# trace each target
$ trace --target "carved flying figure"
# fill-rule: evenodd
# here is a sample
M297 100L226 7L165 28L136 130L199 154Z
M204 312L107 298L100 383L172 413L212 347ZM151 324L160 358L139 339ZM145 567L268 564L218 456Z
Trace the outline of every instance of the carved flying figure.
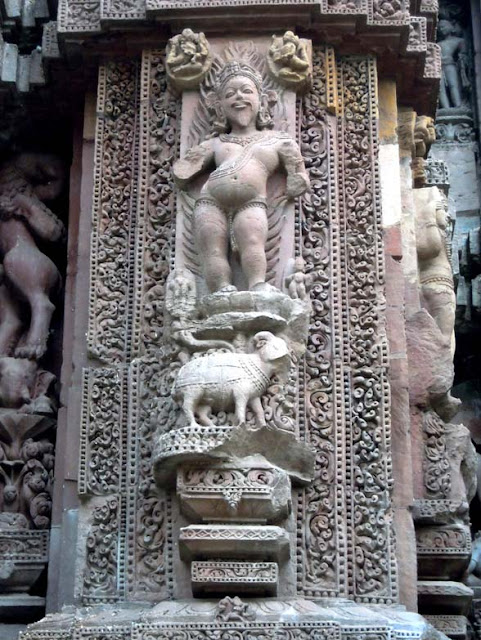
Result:
M209 416L210 411L235 411L237 423L241 425L245 423L247 406L250 405L255 415L257 426L264 426L266 422L260 398L267 390L271 378L275 373L286 376L290 365L290 359L287 345L284 340L267 331L263 331L256 334L253 339L255 353L215 353L201 356L188 362L179 371L172 393L175 400L180 403L191 426L198 426L195 417L196 413L200 423L205 426L214 425Z
M61 286L61 278L56 266L37 246L36 239L45 242L58 242L64 234L64 225L43 202L53 200L60 195L64 179L64 169L59 159L52 155L36 153L24 153L15 157L0 168L0 257L3 261L3 281L0 285L0 356L11 356L38 360L45 353L52 314L55 308L50 296ZM22 313L21 305L26 302L28 306L27 314Z
M208 41L203 33L196 34L190 29L186 28L179 34L170 39L167 48L166 66L170 80L180 89L191 88L197 86L210 68L211 62Z
M239 254L242 269L251 291L265 288L267 260L265 247L268 234L267 203L267 179L283 167L287 174L287 198L294 198L304 193L309 187L309 180L298 145L287 133L267 130L273 126L271 109L276 100L274 92L263 92L261 75L245 62L229 62L220 71L211 104L211 111L215 113L213 137L190 149L174 166L174 178L179 187L186 188L192 180L206 171L210 173L195 203L193 218L197 247L205 278L210 291L233 290L231 266L229 262L229 246Z
M268 62L270 71L275 78L281 83L289 87L296 88L304 84L309 80L310 70L309 57L305 41L302 40L291 31L286 31L282 37L273 36L271 46L268 53Z

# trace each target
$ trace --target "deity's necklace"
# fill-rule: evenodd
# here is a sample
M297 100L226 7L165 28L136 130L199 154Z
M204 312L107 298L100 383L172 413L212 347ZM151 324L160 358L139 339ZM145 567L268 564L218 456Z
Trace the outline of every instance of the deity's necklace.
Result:
M265 137L264 132L258 132L250 136L246 136L244 137L231 134L222 134L219 136L222 142L234 143L242 146L246 146L252 142Z

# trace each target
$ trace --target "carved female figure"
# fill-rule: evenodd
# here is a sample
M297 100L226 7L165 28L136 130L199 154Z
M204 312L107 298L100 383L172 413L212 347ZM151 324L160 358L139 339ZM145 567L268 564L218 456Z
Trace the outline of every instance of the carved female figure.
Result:
M233 290L231 268L228 257L229 245L239 252L241 265L250 290L265 288L266 264L265 246L268 232L267 209L267 181L282 166L287 174L287 198L295 198L309 189L309 181L297 143L286 133L268 130L272 125L271 110L274 92L263 93L261 75L245 62L230 62L224 66L219 75L211 106L216 114L213 137L188 151L185 156L174 164L174 177L181 189L203 172L214 166L196 201L194 211L194 226L197 245L209 291Z
M422 297L427 310L436 322L441 332L447 340L452 341L452 350L454 354L454 328L456 303L452 270L447 249L447 200L437 187L419 190L417 196L421 206L417 209L416 244Z

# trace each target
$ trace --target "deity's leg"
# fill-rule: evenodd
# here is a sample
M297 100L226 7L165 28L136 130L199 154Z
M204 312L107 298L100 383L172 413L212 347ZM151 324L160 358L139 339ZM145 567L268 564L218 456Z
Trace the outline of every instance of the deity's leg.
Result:
M439 108L447 108L451 107L449 97L447 92L446 81L446 71L443 66L443 76L441 80L440 86L439 99Z
M211 292L217 291L231 284L232 280L232 274L228 259L228 237L229 233L227 216L212 200L201 199L196 202L194 213L194 225L197 245L202 264L204 274L208 287Z
M262 204L257 203L245 206L235 214L233 222L233 232L239 251L242 269L247 280L249 291L257 284L265 282L267 265L266 260L265 247L268 231L268 223L266 209Z
M458 70L455 65L447 65L444 70L445 76L449 90L452 106L456 108L462 106L462 95L460 79Z

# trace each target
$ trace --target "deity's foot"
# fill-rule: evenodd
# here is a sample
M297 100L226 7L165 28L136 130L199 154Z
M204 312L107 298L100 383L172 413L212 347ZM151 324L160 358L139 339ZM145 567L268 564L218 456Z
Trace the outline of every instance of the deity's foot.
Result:
M214 292L210 295L222 295L226 293L230 293L239 291L235 285L229 284Z
M272 285L271 285L266 282L260 282L253 285L250 289L251 291L260 292L280 292L277 288Z

